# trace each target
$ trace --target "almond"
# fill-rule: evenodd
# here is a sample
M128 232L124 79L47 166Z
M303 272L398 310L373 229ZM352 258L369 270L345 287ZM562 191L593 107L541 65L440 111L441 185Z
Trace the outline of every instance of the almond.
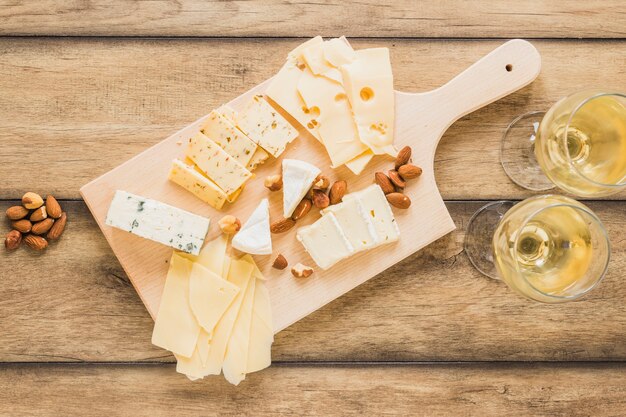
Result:
M312 275L313 274L313 270L312 268L302 264L303 263L299 263L292 267L291 272L294 277L301 278L306 278Z
M375 175L375 183L378 184L384 193L384 194L388 194L396 191L391 181L387 175L382 172L376 172Z
M49 231L55 222L54 219L48 218L36 223L32 226L31 232L36 235L41 235Z
M285 257L281 254L279 254L274 261L272 265L272 267L279 270L283 270L288 266L288 262Z
M316 178L313 183L313 188L320 190L326 191L330 185L330 180L325 176L321 174L319 174Z
M13 221L12 223L12 227L22 233L28 233L30 232L32 228L32 224L29 220L25 219L20 219L22 220Z
M402 178L397 171L393 170L389 170L391 171L388 171L388 176L391 181L396 188L402 190L406 187L406 183Z
M51 240L57 239L60 237L64 230L67 220L67 216L65 212L63 212L60 218L54 222L54 223L48 232L46 237Z
M347 185L346 181L341 180L335 182L332 186L329 194L330 200L330 204L336 204L340 203L347 192Z
M398 172L401 177L406 180L413 179L418 177L422 174L422 170L420 167L410 164L406 164L398 168Z
M7 235L5 241L5 246L7 250L13 250L17 249L20 245L22 240L22 234L17 230L11 230Z
M410 162L412 151L410 147L408 146L404 146L398 153L396 157L395 164L395 169L398 170L401 166L406 164Z
M42 206L38 208L31 214L30 219L31 222L37 222L47 218L47 211L45 206Z
M226 234L233 234L239 231L242 225L239 219L232 215L226 215L219 220L218 224L222 232Z
M293 219L289 218L283 218L283 219L276 221L275 222L271 224L270 229L271 233L277 234L286 232L290 229L295 225L295 221Z
M400 209L406 209L410 207L411 201L408 196L398 192L394 192L386 195L388 202L393 206Z
M23 195L22 199L22 203L25 208L30 209L36 209L42 206L43 204L43 200L41 196L35 193L31 192L28 192Z
M43 237L34 235L28 235L24 238L24 242L32 249L38 251L43 250L48 247L48 243Z
M62 213L62 209L60 205L53 195L48 195L45 204L48 215L50 217L54 219L58 219L61 215Z
M330 204L330 200L329 198L324 191L318 190L314 189L316 190L313 190L313 197L312 202L315 207L319 209L323 209L329 206Z
M11 206L13 207L9 207L6 211L6 216L11 220L18 220L23 218L27 216L29 212L29 210L22 206Z
M283 185L282 176L279 174L275 175L274 175L266 177L263 185L271 191L277 191L281 190Z
M293 219L292 220L296 221L304 217L311 210L312 206L312 201L306 198L304 198L296 207L291 217Z

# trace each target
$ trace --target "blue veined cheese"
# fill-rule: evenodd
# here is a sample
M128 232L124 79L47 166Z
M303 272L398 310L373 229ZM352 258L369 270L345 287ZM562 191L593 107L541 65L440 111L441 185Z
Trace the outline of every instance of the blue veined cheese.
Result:
M169 205L123 191L117 190L110 206L106 220L107 225L123 230L141 237L155 241L193 255L198 255L202 246L211 220Z
M299 228L296 233L296 237L302 244L311 257L320 268L325 269L329 268L339 261L346 258L355 253L355 250L341 228L334 214L329 212L319 219L313 224Z
M247 166L257 149L257 145L246 135L242 131L238 129L224 116L215 110L210 113L201 126L201 131L209 138L221 147L226 153L230 155L243 166Z

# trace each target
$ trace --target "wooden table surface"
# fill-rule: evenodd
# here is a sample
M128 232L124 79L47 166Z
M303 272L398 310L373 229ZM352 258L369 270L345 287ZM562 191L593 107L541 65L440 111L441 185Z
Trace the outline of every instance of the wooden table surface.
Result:
M3 212L28 190L60 197L70 219L63 240L43 254L0 251L0 415L164 416L213 415L502 415L617 416L626 414L626 212L625 193L587 204L604 220L613 244L611 265L603 283L581 302L550 306L527 301L472 269L461 248L469 216L487 200L522 199L533 194L510 183L498 162L499 139L508 121L524 111L546 109L560 97L584 87L597 86L626 91L626 8L623 0L550 1L448 0L435 2L362 0L358 2L161 0L39 1L0 0L0 208ZM532 40L543 57L543 72L533 84L456 122L445 135L436 154L435 171L440 190L459 229L277 335L271 369L250 376L238 387L229 386L220 376L193 383L174 372L173 356L150 344L153 323L78 194L79 187L276 72L289 49L316 33L325 36L347 35L356 47L387 46L391 53L397 90L424 91L437 87L508 38L520 37ZM2 221L3 236L10 226Z

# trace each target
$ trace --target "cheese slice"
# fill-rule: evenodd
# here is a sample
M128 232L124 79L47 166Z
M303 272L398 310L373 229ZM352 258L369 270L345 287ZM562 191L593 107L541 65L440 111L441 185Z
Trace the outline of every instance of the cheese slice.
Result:
M393 88L393 77L389 55L389 50L385 48L372 48L355 51L355 61L341 66L343 81L353 111L361 142L365 144L376 154L388 154L395 157L397 152L393 146L395 111L395 94Z
M247 287L238 316L235 321L230 339L229 339L225 356L222 368L223 374L227 381L234 385L238 385L245 377L247 369L247 362L249 347L255 288L257 280L252 276Z
M179 159L174 159L169 174L168 179L190 192L201 200L207 203L217 209L221 209L227 200L228 196L212 181L197 171L193 166L189 166Z
M216 111L212 111L202 124L201 131L209 138L218 145L228 154L243 166L247 166L256 150L257 146L250 138L237 128L225 117Z
M366 213L359 199L348 199L338 204L332 205L321 211L324 216L330 213L334 214L342 230L347 237L356 252L358 252L372 248L378 243L378 235L370 215Z
M302 200L312 186L314 180L321 172L318 168L304 161L289 159L284 159L282 163L283 189L283 209L285 218L289 218L297 206Z
M238 114L236 110L235 110L231 107L229 105L225 104L225 105L220 106L216 111L221 115L227 119L232 125L236 126L237 124L237 118Z
M192 267L192 262L174 252L171 258L159 309L152 334L152 344L171 351L176 354L186 357L191 357L195 349L200 331L200 326L196 320L189 303L189 278Z
M249 373L259 371L266 368L271 365L271 346L274 340L274 333L272 325L272 320L270 298L268 289L261 279L257 279L256 283L252 316L246 372Z
M376 246L396 241L399 239L400 232L392 211L383 191L377 184L374 184L362 190L344 196L343 201L348 201L354 199L358 199L361 203L365 211L371 218L375 226L378 237L378 241Z
M323 43L322 47L324 60L330 64L333 68L339 68L343 65L353 62L356 58L355 52L343 35L342 37L328 40Z
M190 302L191 308L198 322L207 333L211 334L214 328L239 291L239 288L196 262L192 268L190 279Z
M108 211L105 224L157 242L191 254L197 255L202 247L210 223L208 219L169 205L160 202L123 191L117 190Z
M318 35L313 38L306 41L298 46L288 53L287 60L294 62L301 62L301 58L303 51L311 47L316 45L320 45L324 42L322 37Z
M356 175L359 175L365 168L369 162L370 162L374 155L372 151L369 148L367 151L349 161L345 163L345 166Z
M232 247L246 253L261 255L272 254L272 246L270 230L269 211L269 204L267 199L263 199L253 212L237 234L233 238L232 243Z
M322 43L324 44L317 44L304 49L302 53L302 58L311 72L316 75L324 77L336 83L342 83L342 76L340 71L326 60L324 56L324 46L327 42Z
M262 164L269 158L269 154L263 149L261 147L257 147L257 149L248 163L247 167L246 168L251 172L255 170L258 166Z
M329 212L314 223L310 225L299 228L296 233L296 237L303 245L306 250L317 265L323 269L327 269L341 260L346 258L356 252L342 230L334 214Z
M288 143L292 142L298 135L298 131L283 117L261 96L255 95L238 117L238 126L249 138L266 151L275 157L280 156L284 151Z
M187 358L177 354L174 355L177 361L176 371L187 376L192 381L202 378L207 375L206 370L206 364L208 359L210 335L201 328L195 350L191 357Z
M368 149L359 139L359 133L353 118L351 109L343 86L324 77L315 76L310 70L306 69L298 82L298 90L307 107L319 109L319 114L313 122L332 162L332 167L338 167L360 155Z
M244 185L244 183L253 176L243 165L238 162L211 139L200 132L190 139L187 154L204 174L216 183L227 195L231 195Z

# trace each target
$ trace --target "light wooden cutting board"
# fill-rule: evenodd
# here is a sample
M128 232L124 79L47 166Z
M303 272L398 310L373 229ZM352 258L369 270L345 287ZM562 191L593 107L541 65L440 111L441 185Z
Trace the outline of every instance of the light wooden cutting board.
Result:
M401 231L400 241L358 254L325 271L315 267L315 274L306 279L295 279L288 268L281 272L271 268L272 260L281 252L292 266L300 262L311 266L315 265L295 237L296 227L286 233L273 236L273 255L254 257L268 281L276 333L285 328L453 230L455 226L437 189L433 167L436 147L442 135L452 123L462 116L503 97L532 82L539 74L541 62L538 52L529 42L514 39L494 50L442 87L426 93L415 94L396 92L396 109L395 144L399 148L409 144L413 150L413 162L424 169L421 178L409 182L405 192L413 202L408 210L393 210ZM271 219L282 218L282 192L269 192L262 184L266 176L280 172L280 160L270 160L255 171L256 177L250 181L236 202L217 211L167 179L172 159L184 157L186 140L198 131L204 117L81 188L81 194L153 319L157 314L172 249L105 225L106 215L115 190L123 190L160 201L211 218L208 240L219 234L218 220L227 212L245 221L263 197L269 197ZM343 168L332 170L325 149L302 128L301 135L288 148L282 157L305 160L319 167L331 180L346 179L350 192L362 189L373 182L374 172L392 170L393 160L377 156L358 177ZM268 84L268 80L230 102L231 106L238 110L255 94L263 93ZM297 226L309 225L320 216L314 208Z

